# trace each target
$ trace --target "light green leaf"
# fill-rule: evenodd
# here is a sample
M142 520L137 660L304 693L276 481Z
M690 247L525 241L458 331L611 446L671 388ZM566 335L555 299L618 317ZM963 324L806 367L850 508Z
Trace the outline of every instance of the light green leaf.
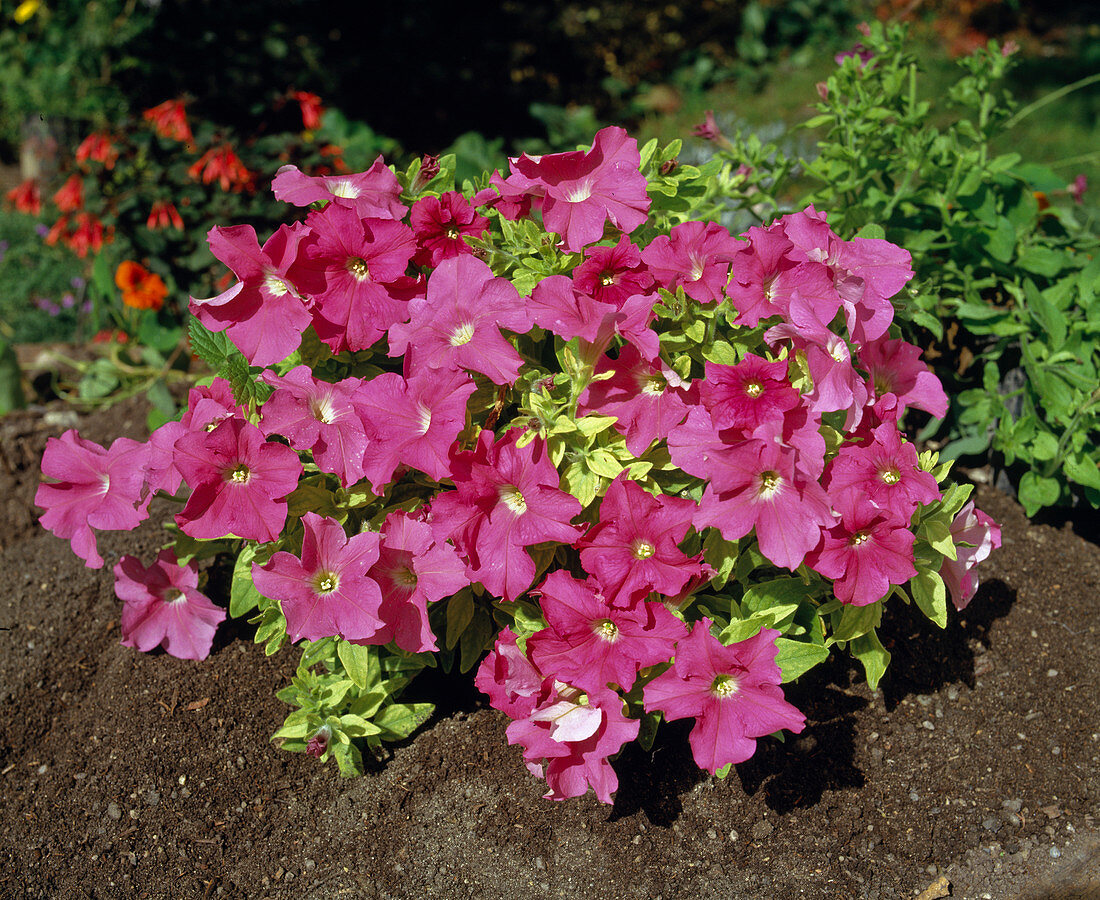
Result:
M408 736L429 718L434 709L434 704L424 702L420 703L404 704L397 703L384 707L374 718L374 724L387 733L386 738L400 740Z
M882 645L875 630L853 640L849 645L850 652L860 661L864 668L868 684L872 691L876 689L891 660L891 655Z
M938 573L930 572L918 572L917 576L910 583L913 599L924 614L941 628L945 628L947 623L947 592L942 578Z
M827 659L829 654L828 649L821 645L802 641L792 640L780 637L776 639L777 654L776 661L782 671L782 682L786 683L799 677L807 671Z
M369 685L371 649L367 646L350 643L345 640L340 640L337 646L337 654L349 677L361 689L366 689Z

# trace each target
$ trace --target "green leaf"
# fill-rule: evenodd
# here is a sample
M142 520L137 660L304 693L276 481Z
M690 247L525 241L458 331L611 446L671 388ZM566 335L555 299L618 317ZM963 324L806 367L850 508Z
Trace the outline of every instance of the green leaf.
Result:
M1018 495L1019 501L1023 505L1027 516L1032 517L1043 507L1054 505L1058 501L1061 491L1061 487L1055 479L1041 476L1033 470L1024 473L1019 484Z
M995 260L1006 263L1011 260L1015 249L1016 237L1015 230L1009 221L1003 218L998 220L996 228L992 230L983 228L981 242L986 250Z
M447 601L445 645L447 649L453 649L470 623L474 616L475 609L472 593L467 587L453 596Z
M947 623L947 594L945 585L939 574L934 572L918 571L918 575L909 583L914 601L924 614L941 628L945 628Z
M345 640L340 640L337 645L337 654L345 670L355 685L364 690L370 686L371 664L371 650L369 646L354 644Z
M786 683L799 677L807 671L827 659L829 654L828 649L822 645L780 637L776 639L777 654L776 661L782 671L782 682Z
M82 399L89 400L105 398L120 386L117 370L108 359L98 359L93 362L79 382L77 388L78 396Z
M868 684L872 691L876 689L891 660L891 655L882 645L875 630L853 640L849 645L849 650L863 665Z
M421 703L403 704L397 703L384 707L374 718L374 724L387 733L386 737L391 740L399 740L407 737L429 718L434 709L434 703Z
M1063 468L1067 476L1075 482L1084 486L1100 489L1100 470L1094 460L1083 454L1068 454L1063 463Z
M1063 251L1041 246L1028 246L1017 256L1016 265L1029 272L1047 277L1053 277L1070 265L1070 260L1067 254Z
M21 409L25 407L26 401L21 382L21 374L14 348L6 341L0 339L0 415L4 415L16 409Z
M240 617L259 607L264 598L255 586L252 576L252 566L256 553L256 545L249 543L242 548L235 562L231 579L229 613L234 618Z
M612 479L616 478L623 469L622 463L606 449L597 448L586 454L585 461L589 469L594 473L605 478Z
M881 620L883 605L882 601L877 602L863 606L857 606L850 604L845 604L842 608L840 617L831 637L831 641L849 641L868 633L878 626Z
M772 579L752 585L745 593L742 599L742 606L755 614L768 611L778 606L796 605L810 596L810 590L800 577L795 576Z
M470 626L463 632L460 642L460 661L459 668L462 673L469 672L479 660L482 654L492 643L496 634L496 629L491 617L484 608L478 608Z

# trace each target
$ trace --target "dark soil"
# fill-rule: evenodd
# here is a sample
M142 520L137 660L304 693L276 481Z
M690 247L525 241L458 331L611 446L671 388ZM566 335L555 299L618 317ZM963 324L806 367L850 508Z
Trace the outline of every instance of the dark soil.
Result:
M153 558L166 506L138 531L100 537L105 569L87 570L63 542L38 529L32 504L45 439L71 424L64 406L0 419L0 809L0 897L586 898L915 898L1100 898L1100 654L1100 549L1065 528L1029 524L1015 502L987 487L979 491L979 505L1004 524L1004 547L989 560L977 599L942 632L895 604L883 635L895 658L879 693L871 693L843 659L806 675L787 695L810 720L803 734L784 743L764 739L756 756L722 782L699 771L692 762L684 728L666 727L651 754L631 749L616 764L622 781L614 807L601 806L593 797L553 804L504 738L505 717L486 707L471 689L422 684L447 709L364 778L346 780L309 757L281 752L268 741L288 710L273 694L293 672L293 652L267 659L243 628L225 630L208 661L194 663L120 647L110 568L122 552ZM82 419L81 433L103 443L120 434L140 436L146 410L135 403Z

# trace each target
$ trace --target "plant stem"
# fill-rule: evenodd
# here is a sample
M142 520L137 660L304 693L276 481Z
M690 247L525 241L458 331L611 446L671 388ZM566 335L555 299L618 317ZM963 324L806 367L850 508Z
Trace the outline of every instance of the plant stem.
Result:
M1011 129L1020 121L1027 116L1046 105L1072 92L1083 88L1100 81L1100 71L1049 93L1018 111L1005 125L1005 130Z

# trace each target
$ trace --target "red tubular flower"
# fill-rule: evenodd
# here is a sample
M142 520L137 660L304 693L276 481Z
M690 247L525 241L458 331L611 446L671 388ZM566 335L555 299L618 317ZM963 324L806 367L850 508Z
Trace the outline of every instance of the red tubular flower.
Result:
M77 229L68 237L68 245L79 257L84 258L89 250L94 253L98 253L104 244L110 241L113 236L111 231L105 228L102 222L92 214L82 212L77 218Z
M291 92L290 97L299 104L303 121L303 128L308 131L316 131L320 126L325 109L319 96L312 93L301 91Z
M79 163L84 163L90 160L101 163L108 169L113 169L119 154L110 136L103 132L94 132L86 137L77 148L75 160Z
M81 209L84 203L83 190L83 181L79 176L74 174L68 178L64 185L53 195L53 201L61 212L72 212Z
M228 143L205 152L188 170L188 176L207 184L217 180L222 190L238 192L243 189L254 190L253 177Z
M6 199L12 203L18 211L37 216L41 211L42 206L41 195L37 184L34 179L27 179L19 185L6 193Z
M146 225L150 230L171 227L182 231L184 227L182 219L176 207L171 203L161 200L156 200L152 205Z
M192 143L193 135L185 113L185 103L179 99L166 101L143 112L143 118L152 124L157 134L166 139L173 140L188 144Z

